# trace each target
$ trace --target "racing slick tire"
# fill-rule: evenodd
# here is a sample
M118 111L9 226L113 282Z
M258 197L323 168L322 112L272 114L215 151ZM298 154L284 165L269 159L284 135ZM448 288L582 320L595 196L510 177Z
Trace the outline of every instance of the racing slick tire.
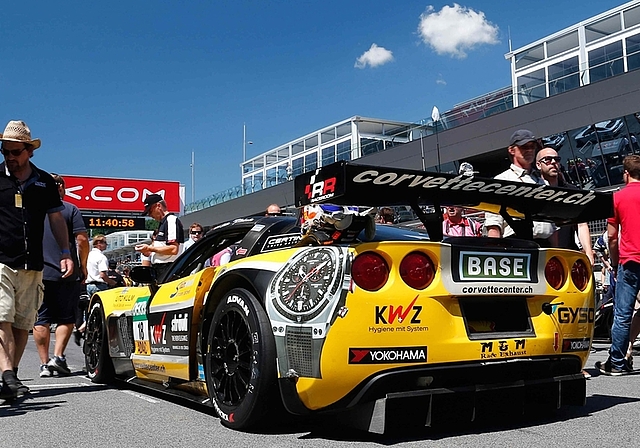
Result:
M205 362L207 388L214 408L225 426L235 429L248 429L252 427L261 426L269 419L264 419L267 409L277 408L273 401L277 398L276 357L275 343L272 333L270 322L263 307L253 294L244 289L235 288L224 295L213 316L207 338Z
M113 381L115 374L113 363L109 355L109 345L105 319L103 310L100 302L96 302L92 306L87 318L85 334L85 342L84 349L86 370L89 378L95 383L105 384Z

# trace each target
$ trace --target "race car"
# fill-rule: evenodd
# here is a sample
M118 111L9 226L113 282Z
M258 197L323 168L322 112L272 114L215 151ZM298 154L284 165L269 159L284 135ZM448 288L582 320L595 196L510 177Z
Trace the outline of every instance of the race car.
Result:
M580 252L539 247L532 239L532 221L554 221L559 226L609 217L612 213L612 194L548 187L479 177L369 166L339 162L295 178L294 198L303 213L298 217L245 217L217 225L178 259L164 278L157 279L153 267L134 267L130 277L142 286L104 290L91 297L84 350L88 375L96 383L118 378L189 398L213 407L226 427L247 430L260 425L280 411L298 415L335 412L346 423L377 434L406 425L430 426L446 416L470 420L504 405L525 413L533 405L583 405L587 389L581 370L588 358L593 331L594 283L589 260ZM502 214L520 238L442 237L442 207L453 204ZM410 205L425 229L373 224L366 208L353 206ZM216 253L232 251L230 262L218 266Z

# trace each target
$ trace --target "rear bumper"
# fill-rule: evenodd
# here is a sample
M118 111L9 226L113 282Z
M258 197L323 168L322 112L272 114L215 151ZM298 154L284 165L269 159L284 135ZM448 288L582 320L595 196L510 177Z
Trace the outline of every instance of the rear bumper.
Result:
M352 426L374 433L382 434L392 428L400 428L424 426L428 427L445 421L470 422L481 416L492 416L498 410L513 415L524 415L535 409L557 409L565 405L584 405L586 394L586 381L582 374L572 374L558 377L527 381L521 380L508 383L491 384L390 393L382 398L355 406L345 413L345 418Z
M478 417L507 409L510 415L524 414L533 409L557 409L565 405L584 405L586 397L586 382L581 372L581 360L576 356L557 356L559 357L518 358L501 361L460 363L429 366L417 366L380 372L368 378L344 398L323 410L339 412L347 424L375 433L383 433L391 428L413 426L432 426L440 420L473 421ZM281 378L281 393L286 407L291 413L302 414L311 412L303 405L295 391L295 383Z

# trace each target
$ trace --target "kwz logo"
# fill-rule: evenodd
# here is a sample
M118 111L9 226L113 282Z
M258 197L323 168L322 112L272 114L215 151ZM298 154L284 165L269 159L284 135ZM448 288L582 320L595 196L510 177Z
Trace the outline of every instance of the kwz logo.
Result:
M311 179L311 183L305 186L305 194L310 201L317 200L326 199L332 197L335 193L335 189L337 181L336 177L334 177L320 181L315 182L315 174Z
M409 324L418 324L422 322L419 318L423 306L415 305L418 297L417 295L408 306L404 307L402 305L396 306L392 305L376 306L375 313L375 324L382 324L384 325L398 323L405 323L406 319L410 318Z

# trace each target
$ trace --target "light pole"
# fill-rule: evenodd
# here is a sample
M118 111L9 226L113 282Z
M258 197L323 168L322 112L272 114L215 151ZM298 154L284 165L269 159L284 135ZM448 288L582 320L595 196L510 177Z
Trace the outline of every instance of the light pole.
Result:
M191 194L192 197L191 202L194 203L195 201L195 153L196 152L192 151L191 156L191 185L192 183Z
M246 125L247 124L243 123L243 162L247 161L246 160L246 145L248 144L250 145L254 143L251 141L247 141L246 138Z

